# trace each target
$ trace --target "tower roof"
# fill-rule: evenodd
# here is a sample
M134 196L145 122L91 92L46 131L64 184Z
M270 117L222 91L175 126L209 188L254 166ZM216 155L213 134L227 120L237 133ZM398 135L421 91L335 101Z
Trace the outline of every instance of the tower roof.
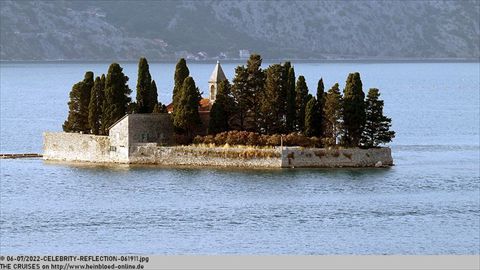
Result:
M227 79L223 71L219 61L217 61L216 65L210 77L209 82L209 83L220 82Z

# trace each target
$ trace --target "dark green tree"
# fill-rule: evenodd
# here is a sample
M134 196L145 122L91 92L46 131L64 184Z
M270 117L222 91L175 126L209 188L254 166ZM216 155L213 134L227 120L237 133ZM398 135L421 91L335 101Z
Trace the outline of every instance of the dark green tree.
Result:
M340 92L338 83L336 83L327 93L325 96L324 110L325 122L325 128L323 136L324 138L324 144L328 146L332 146L336 145L337 139L339 135L341 129L342 111L342 97Z
M360 78L360 74L358 72L354 73L350 73L347 79L343 99L343 125L342 144L349 147L354 147L359 146L360 139L362 135L366 117L365 114L365 95L362 89L362 83Z
M153 112L155 106L159 104L158 99L158 92L155 80L152 80L149 95L149 102L148 107L150 112Z
M361 141L362 146L369 148L372 147L377 147L379 144L391 142L395 136L395 132L390 130L391 124L391 119L383 115L383 111L384 101L379 99L380 94L378 89L374 88L370 88L367 95L366 102L366 120L365 125L362 136Z
M89 116L88 114L89 125L92 134L98 135L102 133L100 131L101 125L102 113L102 109L104 97L105 80L105 76L103 73L101 77L96 77L93 86L91 90L89 108Z
M150 100L153 95L151 94L152 88L152 79L149 70L149 65L146 58L141 57L139 61L138 68L138 76L136 88L136 101L137 107L136 109L138 113L150 113L153 111L153 107L156 102Z
M283 89L285 85L283 78L284 68L279 64L272 64L265 70L266 76L265 85L260 104L261 119L259 119L261 126L261 132L268 134L276 134L285 132L285 108L286 98Z
M210 118L208 132L210 134L214 134L230 130L230 126L229 121L235 111L235 106L233 97L231 93L231 86L227 79L219 83L215 102L212 106L210 113Z
M94 83L93 76L94 78L93 72L89 71L85 73L84 80L75 84L72 89L69 95L71 100L68 103L69 109L69 113L67 119L63 125L63 130L66 132L78 132L89 133L90 129L88 120L89 114L90 93Z
M234 129L241 130L246 130L247 124L248 114L251 108L250 105L250 94L247 83L248 75L247 71L245 66L238 66L235 70L235 76L233 80L232 93L235 103L236 107L236 111L234 115Z
M296 94L296 116L297 124L296 122L297 130L299 131L303 131L304 129L305 112L306 104L308 101L308 89L304 76L299 76L299 77L296 84L296 90L295 88Z
M318 111L318 102L315 98L312 95L307 103L305 111L305 125L303 133L307 136L310 137L315 136L319 136L320 121Z
M201 96L198 90L192 77L188 76L185 80L179 93L178 101L178 105L175 109L176 113L174 115L174 126L178 133L185 135L188 137L192 137L195 131L201 123L199 114L198 109Z
M254 131L259 131L260 113L260 100L263 93L265 80L265 74L261 68L262 60L261 56L257 54L251 54L247 62L246 68L248 76L247 79L247 89L250 94L248 99L249 107L249 113L252 117L250 123L247 125Z
M321 78L318 82L316 95L317 107L317 113L316 111L318 122L317 121L318 126L317 129L318 135L315 136L318 136L323 137L323 133L325 128L324 117L325 119L323 107L324 109L325 97L326 93L324 91L324 87L323 78Z
M160 103L157 103L154 107L154 109L152 113L166 113L167 111L166 106L159 102Z
M121 118L127 113L127 108L131 100L130 96L131 92L129 88L127 83L129 78L123 74L123 70L118 63L112 63L110 66L107 74L105 83L104 100L102 108L103 109L101 125L102 134L108 134L109 127Z
M175 106L179 103L179 97L182 96L178 93L181 92L182 87L185 80L189 75L189 70L187 66L186 62L184 58L180 58L176 65L174 77L174 86L172 99L173 105L173 116L174 114L175 116L176 112Z
M289 133L295 131L296 115L296 107L295 78L295 72L293 67L288 68L288 72L286 84L286 132Z

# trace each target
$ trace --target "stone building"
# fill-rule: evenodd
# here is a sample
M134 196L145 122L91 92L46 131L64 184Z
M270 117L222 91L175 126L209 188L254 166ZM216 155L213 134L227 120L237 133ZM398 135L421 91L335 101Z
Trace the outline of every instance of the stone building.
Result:
M212 104L215 102L217 93L218 91L218 87L219 83L227 79L219 62L218 60L216 64L216 65L210 77L208 83L210 96L209 94L210 103Z

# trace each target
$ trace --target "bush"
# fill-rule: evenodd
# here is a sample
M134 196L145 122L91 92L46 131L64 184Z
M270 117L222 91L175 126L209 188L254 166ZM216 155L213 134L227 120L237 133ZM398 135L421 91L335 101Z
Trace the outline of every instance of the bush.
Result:
M226 144L231 145L265 146L281 146L281 135L279 134L267 135L244 131L230 131L216 134L215 136L210 135L206 136L196 136L192 142L196 144L214 144L217 146L222 146ZM287 135L283 135L283 145L288 146L315 147L321 147L323 144L321 139L316 137L307 137L300 133L291 133Z

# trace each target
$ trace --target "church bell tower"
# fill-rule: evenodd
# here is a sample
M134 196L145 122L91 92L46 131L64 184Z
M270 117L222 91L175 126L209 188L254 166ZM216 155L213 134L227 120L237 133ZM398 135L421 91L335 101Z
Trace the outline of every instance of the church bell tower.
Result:
M208 82L209 84L209 95L210 103L212 104L215 102L219 83L227 79L223 71L219 61L218 60Z

